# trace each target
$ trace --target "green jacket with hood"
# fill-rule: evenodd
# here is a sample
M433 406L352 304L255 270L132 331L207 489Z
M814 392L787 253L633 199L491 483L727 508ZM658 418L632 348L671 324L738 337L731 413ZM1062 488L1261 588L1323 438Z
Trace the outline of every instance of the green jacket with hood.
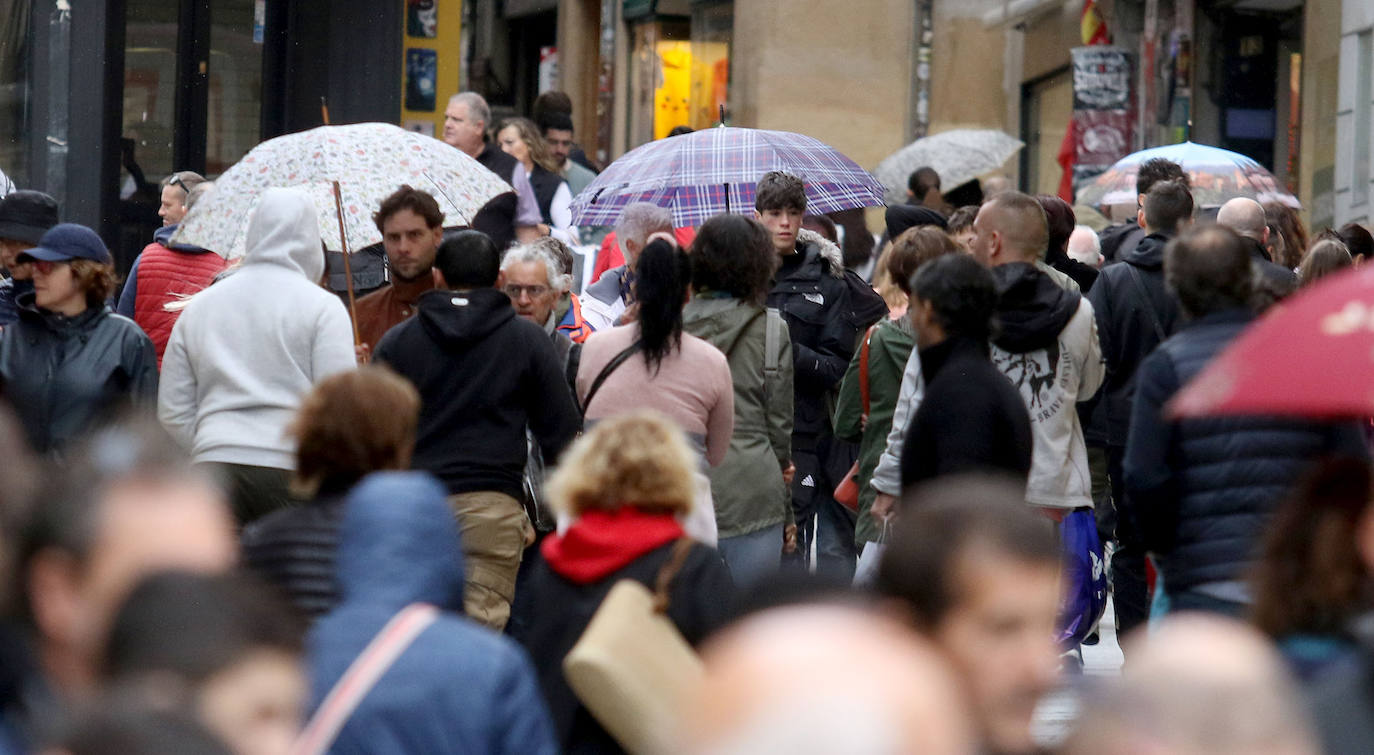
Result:
M854 537L857 544L878 540L881 533L877 524L869 515L876 493L870 482L887 442L907 361L915 344L913 329L907 316L896 320L886 319L874 326L869 343L869 364L868 369L870 404L867 425L862 423L863 409L860 388L860 361L862 353L862 340L849 365L841 384L834 420L836 436L843 440L860 443L859 458L859 510Z
M707 294L694 297L684 308L684 331L711 343L726 355L732 375L734 394L734 429L726 459L709 473L720 538L744 535L791 520L791 508L780 470L790 462L793 424L793 361L786 326L777 312L733 298ZM766 318L778 318L777 371L770 381L766 375Z

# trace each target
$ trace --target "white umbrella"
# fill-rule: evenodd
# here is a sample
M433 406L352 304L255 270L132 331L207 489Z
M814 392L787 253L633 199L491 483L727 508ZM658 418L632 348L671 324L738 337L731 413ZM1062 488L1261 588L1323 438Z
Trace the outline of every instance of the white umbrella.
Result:
M878 165L875 174L886 190L885 199L893 204L907 201L907 184L909 175L920 167L931 167L939 174L943 188L950 189L988 172L999 170L1007 160L1025 146L1023 142L998 130L984 129L955 129L916 140L886 158Z
M507 183L465 153L434 138L381 122L321 127L261 142L215 181L215 190L189 212L172 240L207 248L231 259L243 256L247 229L262 192L271 187L294 187L309 193L316 207L321 236L328 249L356 251L382 240L371 217L381 200L405 183L432 194L445 216L443 226L469 225L476 212L491 199L512 189ZM341 225L347 238L341 239Z

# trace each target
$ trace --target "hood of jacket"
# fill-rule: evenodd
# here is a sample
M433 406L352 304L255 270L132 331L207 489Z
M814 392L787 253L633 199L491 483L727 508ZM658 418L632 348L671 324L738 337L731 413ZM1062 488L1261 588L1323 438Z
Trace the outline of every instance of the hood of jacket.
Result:
M366 478L354 488L345 501L336 560L336 575L341 607L363 605L393 612L413 602L426 602L448 610L462 611L464 567L459 531L441 484L424 472L378 472Z
M1000 298L997 310L1002 332L992 341L999 347L1011 353L1023 353L1047 347L1056 341L1059 334L1073 317L1079 305L1082 295L1062 289L1047 275L1029 263L1010 263L994 267L992 271Z
M816 232L809 229L801 228L797 233L797 247L804 254L809 255L813 250L823 259L829 263L828 268L830 274L835 277L842 278L845 270L842 251L838 246Z
M423 293L417 301L417 318L427 333L437 342L454 347L464 347L481 340L516 316L508 296L493 287L459 291L439 289Z
M1160 270L1163 266L1163 252L1171 237L1160 233L1155 233L1148 235L1141 239L1133 249L1122 256L1120 261L1128 263L1144 269L1153 270Z
M623 506L615 511L587 510L564 533L551 535L545 539L540 552L554 572L577 584L590 584L601 580L622 569L641 556L683 536L683 528L672 514L647 512L631 506Z
M174 251L192 254L200 254L207 253L210 251L203 248L189 244L179 243L173 243L172 238L178 228L178 223L173 225L165 226L159 228L155 231L153 236L154 242Z
M325 271L325 259L318 223L318 214L310 197L299 190L273 187L263 193L247 231L246 248L242 266L261 264L280 266L299 273L313 282L320 281Z
M707 341L728 356L733 347L744 334L755 318L764 316L763 310L734 297L707 295L694 296L683 309L684 328L694 335Z

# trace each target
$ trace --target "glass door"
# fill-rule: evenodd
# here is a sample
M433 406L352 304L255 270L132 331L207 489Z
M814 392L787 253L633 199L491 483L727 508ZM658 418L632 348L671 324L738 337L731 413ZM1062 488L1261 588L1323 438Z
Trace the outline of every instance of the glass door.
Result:
M212 0L210 7L210 49L204 174L213 179L236 162L259 142L262 101L262 40L260 12L265 4L259 0Z

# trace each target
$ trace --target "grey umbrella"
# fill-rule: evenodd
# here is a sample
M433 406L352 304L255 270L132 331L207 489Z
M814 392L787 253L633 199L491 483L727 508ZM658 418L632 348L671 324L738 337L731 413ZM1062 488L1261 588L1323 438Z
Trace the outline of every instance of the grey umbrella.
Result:
M1023 142L998 130L986 129L955 129L916 140L886 158L878 165L875 174L885 189L885 197L889 203L906 202L908 176L918 168L927 166L937 170L944 188L952 188L983 174L997 170L1024 146Z

